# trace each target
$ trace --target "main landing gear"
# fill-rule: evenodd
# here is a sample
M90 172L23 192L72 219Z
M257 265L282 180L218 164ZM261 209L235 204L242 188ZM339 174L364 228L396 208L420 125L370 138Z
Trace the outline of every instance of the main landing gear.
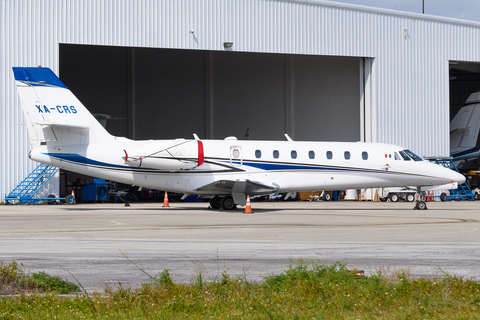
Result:
M417 187L417 189L418 199L414 208L414 210L426 210L428 209L426 205L425 199L425 195L424 192L421 191L421 187Z
M210 201L210 205L212 209L232 210L236 208L236 205L234 201L232 196L222 196L224 197L214 196Z

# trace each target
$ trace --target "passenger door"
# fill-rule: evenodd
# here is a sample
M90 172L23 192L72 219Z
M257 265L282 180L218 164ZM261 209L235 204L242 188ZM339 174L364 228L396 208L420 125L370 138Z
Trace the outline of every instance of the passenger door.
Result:
M239 146L230 146L230 165L234 165L239 166L243 165L242 148Z

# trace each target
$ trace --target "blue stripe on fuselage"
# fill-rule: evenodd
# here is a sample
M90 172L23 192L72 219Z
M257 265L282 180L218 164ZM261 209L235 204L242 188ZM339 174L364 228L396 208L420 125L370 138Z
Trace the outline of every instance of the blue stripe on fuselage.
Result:
M243 161L243 165L267 171L301 171L305 170L332 171L370 172L385 173L390 173L392 172L369 169L341 167L329 167L317 165L300 165L288 163L281 164L277 163L255 162L251 162ZM85 165L98 166L115 169L126 169L130 170L135 169L139 169L134 167L121 165L117 165L94 160L77 154L63 153L42 153L45 155L73 163ZM141 170L154 170L158 171L158 169L145 168L141 168ZM233 162L231 164L240 165L240 162ZM229 163L231 161L220 161Z
M60 159L62 160L80 164L87 165L101 166L109 168L113 168L132 169L132 167L128 166L116 165L108 163L98 161L84 157L78 154L62 153L42 153L45 155ZM141 168L144 170L153 170L155 169Z

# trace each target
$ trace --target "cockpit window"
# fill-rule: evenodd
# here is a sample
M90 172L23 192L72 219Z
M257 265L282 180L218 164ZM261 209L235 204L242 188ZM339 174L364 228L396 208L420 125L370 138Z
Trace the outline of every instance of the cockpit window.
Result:
M400 154L405 161L409 161L411 160L404 151L399 151Z
M407 149L403 151L411 158L415 161L423 161L422 158L415 154L409 150L407 150Z
M396 160L401 160L401 159L397 152L394 152L395 161Z

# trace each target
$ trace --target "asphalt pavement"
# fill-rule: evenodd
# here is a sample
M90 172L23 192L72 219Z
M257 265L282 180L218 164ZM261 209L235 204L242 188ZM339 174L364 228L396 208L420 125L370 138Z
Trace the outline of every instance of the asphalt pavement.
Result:
M430 202L426 211L413 210L414 203L342 202L252 202L254 214L243 214L243 210L224 211L208 209L208 203L170 203L170 208L163 208L161 203L133 203L129 208L119 204L99 204L0 206L0 258L5 262L15 260L32 272L44 271L75 282L74 277L88 290L101 290L105 285L130 287L151 281L148 275L153 276L167 268L176 282L190 282L200 274L207 280L219 279L224 271L235 277L243 277L250 281L260 281L269 274L281 272L298 258L324 264L330 264L340 261L349 267L365 270L367 275L382 270L404 269L413 276L441 276L446 273L453 274L467 278L480 279L480 202L471 201L457 202Z

